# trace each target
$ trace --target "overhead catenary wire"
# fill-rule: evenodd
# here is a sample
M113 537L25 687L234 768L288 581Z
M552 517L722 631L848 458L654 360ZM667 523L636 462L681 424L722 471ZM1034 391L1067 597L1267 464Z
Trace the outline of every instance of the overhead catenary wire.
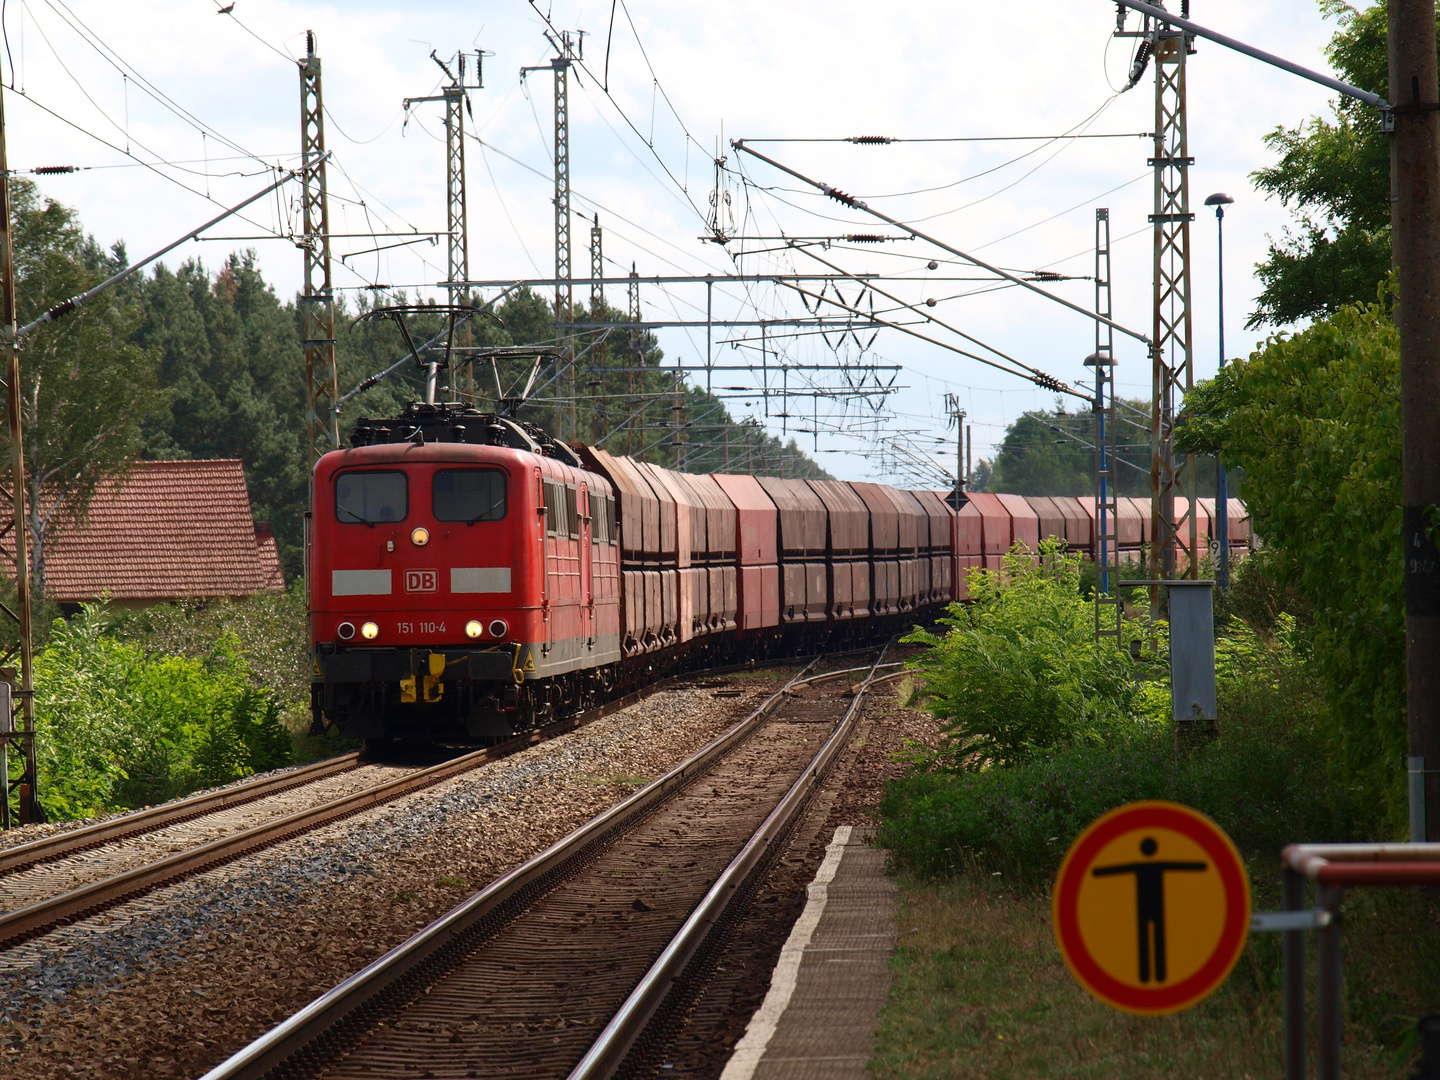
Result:
M577 58L572 61L596 84L637 138L644 142L671 181L682 194L698 218L705 223L708 219L706 213L699 208L689 196L687 185L680 181L654 148L652 141L646 139L615 98L604 81L598 79L583 61ZM560 33L547 12L541 10L535 0L529 0L530 5L554 35ZM686 130L686 137L694 141ZM657 88L659 84L657 77L654 82ZM679 120L678 113L675 118Z
M887 320L873 319L889 328L895 329L928 343L974 360L985 365L1019 378L1034 382L1043 388L1081 396L1071 388L1045 375L1016 370L998 362L919 332L904 325ZM805 289L794 283L782 280L778 282L802 295L836 306L853 314L869 318L869 314L835 299Z
M129 157L141 166L188 192L219 207L225 205L199 189L191 187L175 177L165 172L155 164L139 158L50 108L29 93L21 94L17 91L16 97L39 109L74 130L96 141L122 155ZM236 215L256 228L272 233L278 238L282 235L254 220L243 215Z
M926 316L916 305L908 303L870 282L861 282L877 293L898 304L903 308L925 317L927 321L939 326L992 353L1028 373L1028 379L1043 388L1050 389L1088 399L1089 395L1083 394L1045 373L959 329L931 316ZM844 273L842 268L816 254L808 248L801 248L809 257L837 272Z
M57 320L77 309L90 299L195 237L226 218L237 214L239 210L268 195L274 190L298 175L294 170L265 188L168 244L146 258L128 266L95 286L52 307L34 320L18 329L15 336L18 341L40 327Z
M903 222L869 206L865 202L829 185L811 178L746 146L742 140L732 140L731 145L737 150L745 152L806 183L841 203L863 211L959 257L1052 301L1106 325L1146 344L1151 344L1148 336L1133 330L1061 297L1055 295L1002 269L928 235Z
M45 4L103 59L159 104L204 135L208 135L234 150L264 164L264 160L196 116L162 91L123 58L61 0L44 0ZM49 39L31 11L32 21L49 46Z
M744 139L748 143L848 143L860 145L882 145L906 143L950 143L1028 141L1053 141L1064 138L1083 138L1096 139L1119 138L1153 138L1153 132L1129 132L1125 133L1101 133L1078 135L1063 134L1055 135L1006 135L972 136L902 137L880 136L814 137L769 137Z
M130 156L133 160L125 165L115 167L142 167L155 171L161 175L166 175L162 170L166 165L171 164L161 159L158 164L142 160L136 156L136 151L132 151ZM367 204L368 200L359 194L362 190L358 184L354 184L354 180L346 176L357 189L357 198L353 200L349 200L342 194L338 192L331 192L332 196L342 203L351 202L357 206L368 214ZM176 181L173 176L167 176L166 178L194 193L206 197L203 193L185 184ZM205 176L207 178L218 174L208 168L201 170L190 170L198 176ZM665 290L668 299L672 305L677 302L677 297L668 290ZM216 160L207 153L205 157L201 159L201 162L208 165ZM350 256L366 253L362 251L354 251L342 256L342 261ZM282 228L271 234L278 238L284 236L284 229ZM681 303L685 303L687 307L693 308L699 310L698 305L690 304L688 301L680 300ZM202 135L208 136L209 128L200 128ZM70 126L74 127L78 130L84 130L80 125L70 122ZM105 145L109 145L114 149L116 148L107 140L99 139ZM146 148L142 146L137 146L136 150L140 152L145 152ZM659 237L658 234L650 234L655 236L663 242L668 243L663 237ZM253 158L253 155L245 155L236 155L236 157L243 159L248 156ZM118 130L128 128L128 124L122 124ZM355 271L353 266L347 265L343 268ZM370 288L376 287L367 283L365 287ZM412 232L419 232L411 225ZM218 139L215 141L224 141L228 143L231 141ZM93 132L86 132L86 134L93 136ZM641 228L644 232L648 233L651 231ZM395 233L394 235L399 235L403 236L406 234ZM267 170L274 167L266 165ZM372 228L372 234L377 231ZM160 159L158 153L155 158ZM344 173L343 166L340 172ZM409 242L409 236L405 238ZM337 168L340 163L336 162ZM211 201L217 201L212 198ZM422 237L414 237L418 239ZM245 238L250 240L250 237ZM663 260L668 262L670 260Z

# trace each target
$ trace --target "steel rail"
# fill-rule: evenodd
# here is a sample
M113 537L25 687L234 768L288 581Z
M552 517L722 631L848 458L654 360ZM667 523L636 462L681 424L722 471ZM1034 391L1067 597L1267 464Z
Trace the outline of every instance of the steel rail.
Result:
M875 671L881 668L897 667L905 665L906 661L897 661L898 662L880 663L837 670L810 677L802 681L808 684L812 684L858 672L869 672L872 678Z
M601 850L706 771L757 730L794 687L812 681L804 677L819 658L815 658L747 716L664 775L493 882L206 1073L200 1080L250 1080L318 1069L339 1046L374 1023L389 1007L384 999L389 992L406 1001L439 978L491 932L587 864Z
M75 853L143 834L300 787L360 767L360 752L353 752L281 773L118 816L87 826L0 850L0 877Z
M158 888L414 792L584 726L689 679L749 668L743 663L672 675L575 716L565 718L507 741L227 836L0 915L0 952L58 926L89 916ZM291 790L358 767L358 751L283 774L154 808L0 852L0 877L26 868Z
M154 889L219 865L425 788L472 769L493 759L494 749L485 749L352 793L316 807L302 810L83 886L0 916L0 948L11 947L61 924L82 918Z
M788 835L789 827L808 803L809 797L847 741L884 654L883 648L838 724L797 779L736 856L731 861L572 1072L567 1080L603 1080L614 1075L670 996L734 902L747 891L743 888L777 843Z
M227 836L18 909L0 915L0 952L60 925L91 915L159 887L210 869L409 794L592 723L661 690L680 677L675 676L603 704L574 717L565 718L492 747L482 749Z

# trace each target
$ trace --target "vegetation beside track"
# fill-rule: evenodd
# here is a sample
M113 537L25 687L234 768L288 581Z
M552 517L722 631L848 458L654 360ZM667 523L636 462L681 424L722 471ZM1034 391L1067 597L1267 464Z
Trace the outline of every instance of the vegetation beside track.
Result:
M70 621L54 620L36 659L36 700L41 800L51 820L81 818L157 803L301 760L338 752L339 746L322 745L304 734L309 725L303 592L298 584L287 593L200 605L165 605L140 611L116 612L99 605L86 605ZM12 781L19 762L12 758Z
M1241 564L1236 574L1240 603L1261 625L1229 613L1217 638L1218 737L1178 748L1169 718L1169 690L1164 669L1147 651L1138 667L1128 654L1094 643L1093 606L1081 596L1078 558L1049 546L1037 567L1024 555L1007 555L1003 572L974 574L971 607L952 611L944 638L919 630L908 639L932 646L917 662L927 706L941 721L942 743L934 750L917 750L910 774L886 789L881 838L901 866L925 876L952 875L971 868L1037 887L1050 881L1073 837L1099 814L1134 799L1166 797L1209 813L1233 836L1258 878L1272 877L1280 847L1289 842L1354 840L1384 835L1386 818L1363 782L1334 776L1325 750L1323 697L1307 656L1307 639L1297 619L1282 612L1263 618L1274 587L1251 579L1265 576L1264 560ZM1152 630L1143 619L1127 620L1126 639L1147 640ZM1163 649L1163 625L1154 630Z
M1230 833L1248 862L1257 910L1279 907L1279 849L1288 842L1382 840L1399 837L1386 769L1358 767L1335 688L1335 623L1319 617L1311 580L1292 573L1294 552L1270 549L1237 565L1232 586L1217 602L1217 736L1177 742L1163 666L1095 650L1092 615L1076 558L1049 549L1038 567L1018 555L1008 557L1002 575L975 574L970 608L953 607L945 635L913 634L929 651L916 662L918 699L942 721L937 748L913 747L908 774L886 786L879 842L891 849L902 877L901 944L894 962L897 979L872 1065L880 1076L1174 1075L1177 1071L1240 1077L1272 1074L1280 1061L1281 957L1277 935L1255 935L1237 969L1214 998L1181 1017L1153 1021L1122 1017L1089 1000L1065 973L1049 931L1047 890L1068 845L1099 814L1137 798L1170 798L1209 813ZM1415 1018L1440 1000L1440 906L1432 892L1358 890L1346 901L1347 1075L1393 1076ZM1118 659L1139 678L1114 682L1109 666ZM1152 632L1139 619L1127 627L1126 641ZM1367 744L1379 755L1383 737L1373 732Z
M1185 448L1209 454L1218 451L1245 470L1240 492L1268 546L1267 570L1299 594L1309 612L1303 623L1308 668L1325 704L1319 718L1332 773L1365 784L1388 808L1396 836L1407 827L1403 505L1400 453L1399 335L1386 307L1393 298L1383 287L1376 303L1350 305L1292 337L1273 337L1246 360L1237 360L1186 396Z

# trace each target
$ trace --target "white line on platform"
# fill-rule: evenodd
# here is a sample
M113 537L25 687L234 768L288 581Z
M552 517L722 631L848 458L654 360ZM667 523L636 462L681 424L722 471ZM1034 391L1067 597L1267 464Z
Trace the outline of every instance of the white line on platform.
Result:
M719 1080L751 1080L794 993L802 960L822 916L828 900L828 884L833 881L852 832L852 826L838 826L813 881L807 888L807 904L783 947L765 1000L749 1022L745 1034L737 1044Z

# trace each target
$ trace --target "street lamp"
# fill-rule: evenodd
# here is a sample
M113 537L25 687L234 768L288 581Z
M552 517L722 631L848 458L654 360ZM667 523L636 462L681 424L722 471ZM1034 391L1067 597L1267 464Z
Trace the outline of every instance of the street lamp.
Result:
M1217 573L1217 583L1222 590L1228 587L1229 579L1228 506L1226 475L1221 456L1217 452L1216 538L1219 549L1219 565ZM1223 369L1225 362L1223 295L1223 229L1224 207L1233 203L1234 199L1226 193L1215 193L1206 198L1205 206L1214 206L1217 220L1217 255L1219 330L1219 367Z

